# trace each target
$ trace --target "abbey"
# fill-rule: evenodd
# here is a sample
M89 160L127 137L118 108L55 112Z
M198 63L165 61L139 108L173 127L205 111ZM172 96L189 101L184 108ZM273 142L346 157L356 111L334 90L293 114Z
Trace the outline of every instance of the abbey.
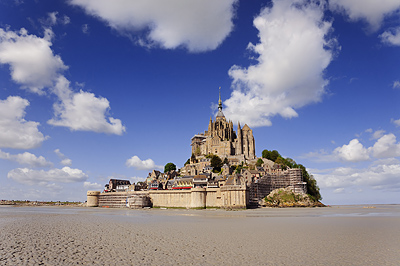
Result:
M193 136L191 140L192 152L192 158L199 160L210 154L218 155L222 160L226 158L231 162L235 164L234 162L239 163L255 159L255 142L253 133L249 126L245 124L242 129L239 122L237 126L237 133L233 129L233 125L232 121L227 121L222 111L222 103L220 95L219 97L218 112L214 121L210 118L208 130L203 133Z
M233 122L226 119L222 111L222 103L219 95L218 112L214 121L210 118L208 130L191 138L192 156L178 172L172 171L165 173L154 170L140 186L133 186L134 191L116 192L111 192L103 193L99 191L87 191L88 206L117 207L133 206L134 208L149 206L157 207L202 208L244 208L258 206L274 189L285 188L296 193L305 194L307 190L302 175L302 168L287 168L265 158L256 158L255 153L255 142L252 130L245 124L242 129L238 122L236 133L233 129ZM217 155L224 163L220 170L214 169L211 162L214 157L210 155Z

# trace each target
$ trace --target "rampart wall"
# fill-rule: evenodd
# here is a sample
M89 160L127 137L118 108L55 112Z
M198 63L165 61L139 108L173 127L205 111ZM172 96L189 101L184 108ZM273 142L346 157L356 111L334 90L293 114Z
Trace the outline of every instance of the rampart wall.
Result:
M230 187L218 188L193 188L189 190L159 190L147 191L119 192L99 193L101 192L88 191L88 207L94 207L126 208L124 207L137 208L151 206L155 207L184 208L245 208L248 204L248 191L245 187L239 186L228 186Z

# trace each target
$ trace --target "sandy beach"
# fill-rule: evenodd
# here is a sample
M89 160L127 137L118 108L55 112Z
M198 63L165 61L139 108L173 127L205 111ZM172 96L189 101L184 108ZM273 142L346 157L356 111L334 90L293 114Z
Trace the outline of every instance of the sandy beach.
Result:
M213 210L169 210L155 209L143 210L88 208L44 207L0 207L0 265L169 265L335 265L400 265L400 205L378 205L373 208L366 208L362 206L336 206L328 208L271 209L261 209L237 211Z

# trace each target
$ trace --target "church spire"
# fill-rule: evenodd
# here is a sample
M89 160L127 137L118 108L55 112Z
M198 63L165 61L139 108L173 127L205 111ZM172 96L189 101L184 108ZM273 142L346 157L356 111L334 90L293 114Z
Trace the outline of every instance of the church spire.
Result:
M218 108L221 112L222 111L222 107L221 94L221 87L219 87L219 97Z
M216 117L216 121L221 121L221 120L225 121L225 117L222 111L222 105L221 96L221 92L220 94L221 87L219 87L219 95L218 108L218 112Z

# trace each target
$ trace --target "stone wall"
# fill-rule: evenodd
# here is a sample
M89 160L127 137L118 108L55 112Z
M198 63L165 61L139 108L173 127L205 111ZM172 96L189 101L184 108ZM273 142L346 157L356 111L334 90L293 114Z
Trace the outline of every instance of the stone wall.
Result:
M155 191L150 191L149 194L150 198L152 199L153 207L171 207L186 208L190 208L191 206L191 190L153 190Z
M116 192L104 193L88 191L88 203L93 207L99 206L100 207L121 208L130 207L132 204L131 208L146 207L145 205L156 207L179 208L235 208L246 208L248 201L248 190L242 186L228 186L221 188L193 188L189 190L157 190L141 192L142 191L126 192ZM151 201L146 201L143 197L148 197ZM143 206L137 206L140 202Z

